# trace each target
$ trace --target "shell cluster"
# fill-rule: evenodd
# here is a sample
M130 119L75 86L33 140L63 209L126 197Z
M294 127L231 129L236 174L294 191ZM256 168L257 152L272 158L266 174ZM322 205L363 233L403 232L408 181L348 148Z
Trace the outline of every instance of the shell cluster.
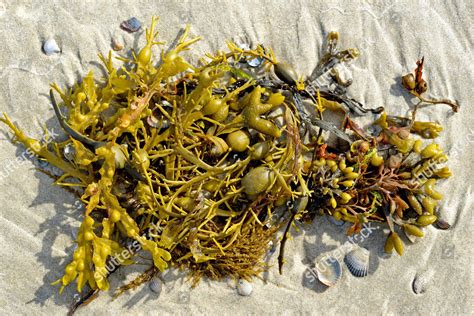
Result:
M342 266L338 259L330 255L323 255L321 259L317 260L314 271L316 272L317 277L320 282L328 287L335 286L342 278L343 271ZM344 258L344 262L346 265L349 272L356 277L364 277L368 275L370 262L370 251L364 248L358 247L353 249L346 254Z

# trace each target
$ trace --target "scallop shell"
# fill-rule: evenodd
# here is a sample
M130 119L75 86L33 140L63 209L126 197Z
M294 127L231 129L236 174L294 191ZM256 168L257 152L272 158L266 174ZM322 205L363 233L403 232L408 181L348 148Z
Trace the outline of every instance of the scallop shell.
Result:
M413 281L412 286L413 292L416 294L421 294L425 292L428 288L428 286L434 274L434 270L429 270L424 272L423 272L416 275Z
M349 270L354 276L359 277L363 277L367 276L369 268L369 263L370 253L367 249L363 248L356 248L348 253L345 257L344 260Z
M150 280L149 287L154 293L159 294L161 293L163 285L161 280L158 277L154 277Z
M46 40L43 44L43 50L46 55L50 55L58 53L62 52L61 51L58 45L54 39L53 38Z
M237 287L237 291L239 295L244 296L250 296L253 290L253 288L252 284L245 280L241 279L238 282Z
M329 287L333 286L341 279L342 275L342 269L340 263L336 258L332 257L328 257L323 259L316 264L315 270L318 278L320 282Z

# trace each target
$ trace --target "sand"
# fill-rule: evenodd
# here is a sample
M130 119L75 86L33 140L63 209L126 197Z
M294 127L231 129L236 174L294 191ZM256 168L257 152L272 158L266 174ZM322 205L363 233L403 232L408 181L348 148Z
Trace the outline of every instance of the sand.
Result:
M383 255L385 228L379 227L358 240L358 244L371 250L370 276L355 279L343 265L343 279L338 285L326 290L306 272L315 258L349 243L345 233L347 226L339 227L320 217L310 225L300 226L300 230L287 244L287 262L282 276L275 265L261 280L255 281L252 296L238 296L232 281L212 282L205 280L192 290L183 273L171 270L164 274L166 282L159 297L145 285L112 301L110 293L104 293L92 303L78 311L79 315L108 313L115 315L130 313L141 315L176 314L370 314L473 314L472 216L474 164L473 98L473 5L471 1L307 1L240 1L234 5L208 1L153 2L149 1L84 1L73 3L66 1L1 1L0 8L0 111L5 111L29 133L41 137L43 123L47 122L58 133L59 129L47 96L49 85L53 81L65 88L93 68L99 74L97 52L108 53L112 36L123 40L126 49L135 48L144 41L141 33L129 34L119 29L120 22L133 16L148 24L152 15L162 16L158 26L161 40L171 43L185 22L192 23L191 33L205 38L195 45L194 59L203 52L224 49L226 39L239 39L271 46L279 58L294 64L299 73L309 75L319 59L322 40L330 30L340 31L343 47L358 47L362 54L352 67L354 79L349 95L372 107L384 105L390 113L404 115L413 102L400 88L397 77L413 69L416 58L425 55L427 79L431 96L456 98L461 104L460 114L452 115L448 107L441 106L421 111L420 118L440 121L445 127L439 141L452 157L449 165L455 175L441 185L445 197L439 214L453 226L447 232L428 227L426 239L407 247L404 257ZM36 170L34 162L21 158L25 150L11 144L3 131L0 140L0 244L0 313L4 315L23 314L65 314L75 291L69 286L61 296L50 283L59 278L73 251L73 239L81 212L74 197L59 187L51 186L52 180ZM41 51L42 40L54 36L63 51L60 55L46 56ZM137 269L125 268L114 274L110 281L113 289L135 275ZM411 284L416 274L427 276L426 292L420 295L413 294ZM269 262L276 264L276 253Z

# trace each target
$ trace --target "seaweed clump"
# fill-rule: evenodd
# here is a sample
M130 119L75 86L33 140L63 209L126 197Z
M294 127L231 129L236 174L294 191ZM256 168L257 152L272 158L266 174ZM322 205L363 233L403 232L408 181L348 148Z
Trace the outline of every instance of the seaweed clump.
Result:
M124 65L115 69L111 52L106 56L99 55L107 71L106 77L96 81L92 72L66 92L53 83L50 97L57 116L69 139L63 142L42 143L26 135L4 114L2 121L10 127L16 139L38 156L65 172L54 183L80 192L85 211L73 258L58 281L62 288L75 281L79 292L87 285L91 290L109 290L108 275L121 265L133 263L132 258L140 248L151 254L154 265L139 280L148 281L152 274L166 269L171 265L187 268L196 282L203 276L218 279L228 276L251 279L267 268L263 260L279 229L285 227L279 259L280 272L284 262L284 244L294 220L310 220L317 215L327 215L353 224L347 233L357 233L367 221L387 223L391 232L386 241L385 251L403 253L403 245L397 232L401 230L418 237L423 236L423 227L437 222L436 205L443 195L434 188L437 181L451 175L447 166L438 167L448 159L436 143L424 145L423 138L431 139L437 137L442 128L438 123L415 121L416 108L411 118L388 116L383 108L369 109L347 96L346 89L353 80L348 77L346 64L359 56L357 49L337 50L338 33L330 33L325 54L308 81L300 78L289 64L277 61L272 50L260 45L253 49L245 49L229 41L227 52L206 55L198 66L192 65L180 55L200 37L188 39L188 27L175 47L162 54L158 65L153 58L153 47L160 45L155 30L157 19L153 19L146 33L146 44L132 59L118 58ZM421 76L423 61L419 61L416 74L403 77L403 85L422 102L438 104L444 101L423 99L427 84ZM379 115L369 132L356 123L356 116ZM340 113L343 119L339 125L324 119L324 111ZM328 133L334 135L339 141L329 142ZM59 105L55 99L55 92L62 99ZM448 100L454 111L458 107Z

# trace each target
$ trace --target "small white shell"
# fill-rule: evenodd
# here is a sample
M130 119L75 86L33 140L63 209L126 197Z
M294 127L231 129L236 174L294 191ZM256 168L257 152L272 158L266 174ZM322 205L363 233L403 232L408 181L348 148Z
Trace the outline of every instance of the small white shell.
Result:
M43 43L43 50L46 55L50 55L58 53L62 52L61 51L58 45L54 39L52 38L50 38Z
M354 276L359 277L363 277L367 276L369 268L369 263L370 253L367 249L359 247L351 251L345 256L344 260L349 270Z
M434 274L434 270L430 270L420 273L418 273L415 277L412 284L412 288L415 294L420 294L425 293L427 289L430 282Z
M161 293L163 285L161 280L157 277L153 277L150 281L149 286L150 290L159 295Z
M73 161L74 159L75 153L75 149L73 145L71 144L69 144L64 147L63 152L64 158L65 158L69 161Z
M237 287L237 291L239 295L244 296L250 296L253 290L253 286L248 281L241 279L238 282Z
M333 286L341 279L342 275L342 270L341 266L339 262L336 258L330 257L329 258L325 257L316 264L315 270L318 278L320 282L329 287Z
M251 67L256 68L254 67L259 67L263 62L264 61L263 58L257 57L258 58L254 58L247 61L247 64Z

